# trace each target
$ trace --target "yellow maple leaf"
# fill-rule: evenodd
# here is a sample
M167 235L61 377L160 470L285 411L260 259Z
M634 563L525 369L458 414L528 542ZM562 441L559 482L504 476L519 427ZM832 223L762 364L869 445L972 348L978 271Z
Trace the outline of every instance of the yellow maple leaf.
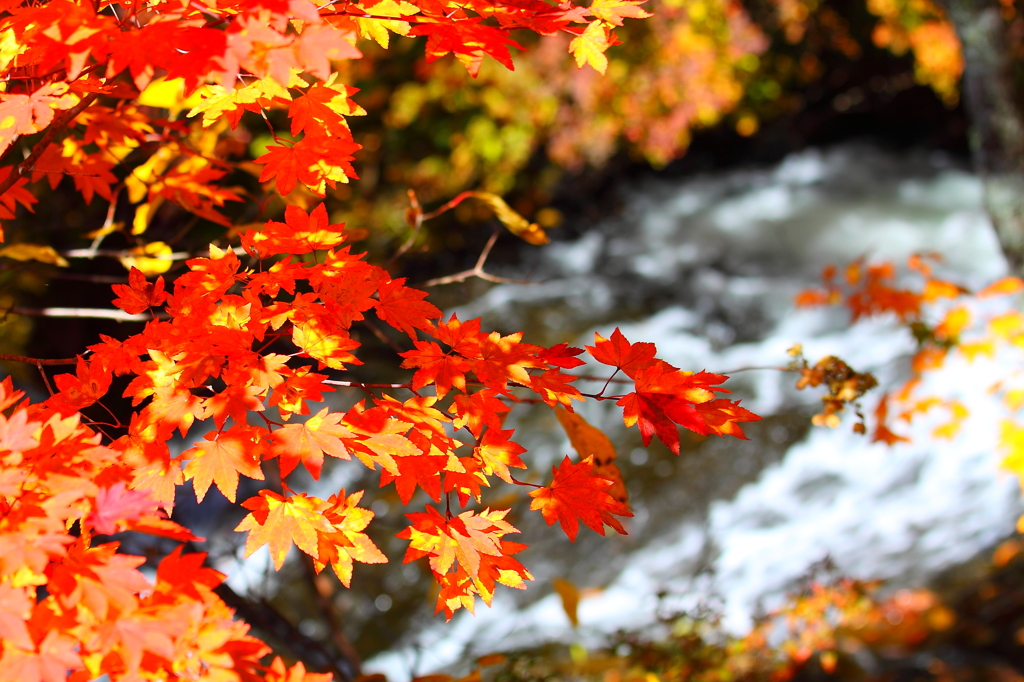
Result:
M608 61L604 53L610 45L608 37L608 33L603 21L594 19L588 26L584 32L572 40L569 46L569 50L574 56L578 67L582 68L584 64L589 64L596 70L603 75L607 69Z
M52 246L23 243L8 246L0 249L0 256L10 258L14 260L23 261L33 260L65 267L69 265L67 261L54 250Z
M120 261L127 271L135 267L148 277L154 276L167 272L173 263L171 247L162 241L155 241L133 249L126 255L119 257Z
M361 38L373 40L386 49L389 45L390 31L400 35L407 35L411 25L405 21L401 21L399 17L418 14L420 10L415 5L399 0L383 0L372 6L371 10L365 10L375 18L353 17ZM395 20L376 18L378 17L395 17Z
M196 442L195 447L183 453L182 457L190 460L184 471L185 480L193 480L198 503L203 500L213 482L229 501L234 502L240 473L256 480L264 480L254 442L244 430L237 427L233 427L226 431L217 431L207 434L205 442Z
M622 18L647 18L654 15L638 7L647 0L594 0L589 9L593 16L616 26L623 26Z
M301 493L286 497L268 490L261 490L259 496L251 498L241 504L252 511L234 530L239 531L248 531L244 556L248 557L259 548L267 544L276 569L280 569L293 542L300 550L315 558L319 558L318 539L320 533L329 534L335 530L321 511L324 505L323 500Z
M203 127L208 127L218 121L227 113L235 110L243 104L253 104L260 100L272 100L276 98L285 101L291 101L292 97L288 90L270 76L254 81L245 86L229 90L219 85L204 85L195 93L202 98L186 115L190 118L203 113ZM295 82L296 77L293 73L291 84L306 86L305 81Z
M198 91L185 98L185 82L183 78L168 79L164 77L160 77L151 81L139 95L137 99L138 104L166 109L170 111L172 121L184 109L190 109L201 104L202 99Z
M508 230L528 243L535 245L546 245L550 240L541 226L536 223L531 223L508 205L501 196L487 192L479 191L470 193L473 197L488 205L498 219Z

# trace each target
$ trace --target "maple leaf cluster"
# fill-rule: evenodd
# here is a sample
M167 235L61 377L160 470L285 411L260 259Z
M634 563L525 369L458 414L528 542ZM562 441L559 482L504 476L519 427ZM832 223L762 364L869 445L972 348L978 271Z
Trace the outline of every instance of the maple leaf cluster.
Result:
M647 16L635 0L602 0L588 7L523 0L310 3L305 0L140 4L54 0L45 4L10 2L0 7L0 220L37 201L26 185L46 179L53 187L67 175L87 202L99 197L111 204L96 240L121 229L138 244L121 258L130 271L127 283L114 285L114 306L146 325L125 339L103 336L76 360L74 373L58 374L50 399L32 405L6 381L0 394L0 680L189 679L300 681L326 678L276 660L214 592L224 576L202 565L206 555L175 550L160 562L152 581L139 570L145 559L124 554L101 537L130 530L191 543L201 540L170 519L178 488L189 482L200 502L214 489L249 512L236 529L247 534L245 556L264 546L279 569L293 546L348 587L356 564L387 561L366 532L375 515L360 505L364 492L342 490L323 499L289 486L300 467L318 481L329 457L369 468L408 505L419 495L436 503L408 514L406 562L425 558L440 588L436 609L446 614L492 600L498 585L522 589L533 576L514 556L526 546L512 541L511 510L483 507L485 491L498 483L529 487L533 508L575 540L580 522L603 535L607 526L625 534L620 518L631 516L614 455L580 451L580 461L564 458L546 486L531 481L524 449L503 418L524 400L569 413L584 399L618 401L627 426L638 425L647 444L654 433L678 454L678 426L706 434L744 436L739 425L758 417L717 394L726 376L684 372L658 359L653 344L630 344L618 331L587 349L594 359L635 380L635 391L626 395L584 394L575 385L584 350L563 344L543 347L481 328L480 319L445 318L424 293L352 250L350 231L330 221L323 203L310 210L293 205L258 229L232 228L238 247L211 245L207 256L191 258L173 282L163 280L172 256L169 244L143 240L155 215L170 203L215 224L232 225L223 208L247 197L246 189L224 185L246 152L243 138L231 136L243 116L283 110L289 126L251 165L267 189L286 196L301 185L315 195L355 177L356 144L346 118L362 114L354 89L339 82L331 62L361 58L356 40L368 37L386 46L389 33L425 37L428 60L452 53L474 75L487 54L511 69L512 30L571 34L576 61L600 67L622 18ZM374 385L351 380L362 346L356 324L400 337L407 383ZM547 237L492 193L466 193L488 205L513 233L534 244ZM62 257L50 247L14 245L5 252L62 266ZM325 398L339 387L360 389L369 397L341 410ZM114 384L132 407L124 425L103 403ZM267 483L247 500L237 500L242 477ZM113 222L119 200L133 207L128 223ZM91 420L98 407L107 409L114 423ZM176 437L188 439L181 453L168 445Z
M103 444L98 433L84 425L78 412L65 415L44 404L29 404L6 378L0 388L0 458L0 643L0 679L24 682L68 680L85 682L106 673L113 679L215 679L325 682L327 675L307 674L300 663L288 671L278 658L268 668L259 662L271 650L254 636L213 591L225 576L203 565L205 553L182 554L180 546L160 562L153 581L138 570L145 558L117 553L118 543L93 544L93 535L128 530L154 534L180 541L198 540L189 531L168 519L160 502L149 492L132 487L133 473L118 450ZM73 525L81 530L75 537L68 532Z
M162 277L150 283L136 270L127 284L115 286L116 304L126 311L164 311L123 341L105 337L78 361L75 373L56 376L59 391L40 405L18 404L0 427L1 556L4 659L30 679L54 679L58 668L121 679L157 669L184 676L181 660L206 671L226 666L238 677L277 674L256 662L266 651L211 591L222 576L200 566L204 555L172 553L160 566L155 587L136 570L143 558L116 554L116 543L92 545L92 537L127 530L195 541L188 530L169 520L177 487L191 480L198 501L214 486L235 503L240 476L262 481L272 459L283 482L241 503L250 512L236 528L247 533L246 555L265 545L278 569L293 545L311 557L318 572L329 565L347 587L355 564L387 561L365 532L374 514L358 505L363 494L340 491L326 500L290 489L286 480L300 465L318 479L327 456L379 469L381 485L392 484L407 505L418 489L435 501L482 504L483 490L498 481L532 487L533 508L575 539L580 521L602 535L606 524L624 534L619 518L632 516L626 505L607 493L614 481L595 472L592 455L577 463L565 456L546 487L517 480L512 471L527 468L512 429L504 429L502 416L527 398L560 409L585 399L566 370L581 366L583 350L562 344L548 348L524 343L521 334L484 333L478 320L445 319L422 293L350 251L342 225L331 225L322 204L309 213L291 206L282 221L243 234L241 255L212 247L210 257L193 259L168 292ZM409 542L405 561L426 558L440 587L437 608L449 617L459 608L472 609L477 596L490 604L498 584L522 590L533 576L513 557L526 546L504 538L518 531L507 519L510 509L466 510L456 514L428 505L397 536ZM623 396L590 396L624 405L624 421L678 449L677 424L698 432L743 436L738 424L758 418L731 401L713 398L725 376L682 372L656 358L653 344L630 344L617 329L609 341L599 336L589 354L635 379L636 391ZM414 349L403 353L403 366L413 370L404 401L384 392L339 413L322 406L325 394L352 382L329 378L360 362L352 326L370 314L408 338ZM137 408L119 438L92 428L80 412L104 398L115 375L131 379L123 393ZM167 441L207 429L204 435L179 454L171 454ZM10 408L22 397L4 383L0 410ZM39 601L30 595L37 585L47 585L47 597ZM224 629L216 638L202 637L203 628ZM75 522L82 531L74 538L66 531ZM280 422L264 414L274 406ZM86 635L89 626L108 634ZM295 256L316 251L316 260Z
M717 387L728 377L703 371L696 373L681 370L655 357L657 351L654 344L646 342L631 343L616 329L609 340L597 335L595 345L586 348L596 360L626 374L635 383L635 391L622 396L616 404L623 407L623 418L627 428L638 424L645 446L656 435L677 456L680 446L677 425L701 435L730 435L746 440L739 423L760 420L758 416L739 406L739 402L716 397L714 393L726 393L730 391Z
M274 141L253 163L261 182L271 182L285 196L299 184L321 197L328 188L358 177L352 163L359 146L354 140L345 118L366 113L350 98L357 90L338 82L331 63L362 58L357 41L371 38L387 48L390 34L425 37L428 61L452 54L475 76L485 55L511 68L512 31L526 30L545 35L565 33L576 37L571 48L580 64L607 62L602 52L616 42L612 32L627 17L647 17L634 0L603 0L592 8L533 0L456 2L448 0L383 0L324 4L255 0L187 5L162 0L146 3L57 0L44 4L7 2L0 10L0 77L6 87L0 93L0 161L7 159L19 140L47 130L26 161L0 166L0 218L12 218L16 204L30 208L36 200L24 185L45 179L54 187L67 176L88 203L96 196L115 204L122 192L134 209L129 232L141 236L167 201L203 218L229 227L224 206L244 199L245 190L225 183L247 154L244 139L224 132L235 128L246 111L267 119L269 110L285 110L289 131L270 130ZM119 229L108 219L106 233ZM183 109L191 122L176 119ZM171 110L165 117L154 106Z

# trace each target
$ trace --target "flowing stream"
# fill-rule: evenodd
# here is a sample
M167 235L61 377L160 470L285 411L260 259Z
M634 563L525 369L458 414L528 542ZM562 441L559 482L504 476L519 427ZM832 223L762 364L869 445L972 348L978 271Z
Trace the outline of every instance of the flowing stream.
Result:
M1022 508L1017 480L999 471L998 404L986 389L1001 376L998 362L953 363L920 390L961 399L974 413L951 442L932 439L933 418L902 427L913 442L888 448L851 432L852 414L835 430L809 427L818 394L793 390L794 375L773 371L741 371L726 385L765 421L746 427L751 440L685 438L680 458L659 447L642 449L635 429L626 431L613 405L584 405L583 416L606 430L616 444L635 514L626 537L599 537L585 528L574 545L533 515L513 510L529 549L521 557L537 578L526 593L500 589L491 609L479 604L476 617L461 612L449 625L435 619L399 638L394 649L377 656L366 666L396 682L449 665L462 657L551 640L590 641L615 630L649 623L656 609L683 609L713 600L724 612L727 626L742 631L759 603L772 604L814 564L828 556L845 576L888 579L894 586L919 585L1011 533ZM788 347L802 342L809 359L838 354L856 369L874 372L884 388L898 385L907 375L914 339L891 318L851 323L842 309L795 310L791 302L798 291L817 284L822 266L861 257L902 262L915 251L942 254L941 274L976 288L1004 274L1006 267L982 208L978 179L943 155L926 152L896 154L862 143L796 153L774 168L733 171L672 182L658 181L624 189L624 211L587 231L581 239L546 246L521 269L540 285L497 285L457 311L460 317L482 316L492 328L527 331L527 341L583 345L619 326L629 339L656 342L660 357L684 369L717 371L786 364ZM548 410L523 408L510 420L537 463L554 462L572 449ZM572 629L550 584L555 576L567 577L584 590L578 631Z
M788 347L801 342L810 360L837 354L857 370L873 372L885 390L905 381L916 342L893 318L851 323L843 308L794 309L793 295L818 283L822 266L864 257L901 263L914 252L937 252L944 258L938 274L974 290L1005 274L1006 266L982 208L979 180L947 157L926 151L898 154L861 143L793 154L774 168L734 171L623 188L623 211L586 230L581 238L536 249L511 277L539 284L494 286L456 311L462 319L481 315L487 328L526 332L528 342L586 344L619 326L630 340L656 342L660 357L681 368L733 374L726 386L764 421L743 426L751 439L683 437L681 456L675 457L657 442L645 450L636 429L624 429L618 407L607 403L583 405L582 414L613 438L635 516L627 522L628 536L601 537L584 527L573 544L529 507L518 486L495 487L486 501L495 508L512 507L509 518L531 547L518 556L537 579L523 592L499 587L492 608L478 604L475 617L460 611L449 625L433 615L425 572L416 564L400 566L402 543L392 536L406 524L399 503L371 493L376 542L394 559L388 566L356 566L355 589L338 596L348 627L363 637L363 651L386 649L365 665L397 682L443 668L472 656L554 640L591 643L620 628L640 628L657 613L712 603L724 613L726 627L742 632L757 608L777 602L812 566L828 557L844 576L889 580L893 587L922 585L937 573L966 561L1012 532L1023 507L1017 480L1000 471L997 443L1002 408L987 389L1008 371L999 361L949 362L946 370L928 376L919 393L960 399L973 413L954 440L935 440L930 432L943 418L938 413L899 427L912 441L887 448L851 431L852 414L837 429L811 428L810 417L820 406L819 391L797 392L793 373L734 369L786 365ZM537 472L572 450L549 408L519 406L509 419ZM274 575L264 549L242 563L240 548L218 559L234 589L267 595L288 585L288 570ZM305 488L320 496L364 487L356 467L338 466ZM583 591L579 629L573 630L551 585L555 577L568 578ZM301 621L304 606L279 590L277 603ZM299 622L306 635L320 636L313 618Z

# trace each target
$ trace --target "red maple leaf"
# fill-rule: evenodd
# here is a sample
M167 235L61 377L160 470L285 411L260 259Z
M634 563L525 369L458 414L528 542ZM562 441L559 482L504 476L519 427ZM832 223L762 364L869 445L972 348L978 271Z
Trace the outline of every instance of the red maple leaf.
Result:
M633 372L637 390L625 396L616 403L623 408L623 418L627 428L638 424L645 447L655 434L678 456L680 447L677 425L702 435L708 435L713 432L695 406L715 399L714 391L727 392L723 389L711 387L726 380L725 376L702 372L695 374L680 371L660 360L654 360L644 369Z
M289 107L289 116L291 120L291 133L294 137L304 130L320 131L328 135L332 130L343 129L347 126L344 118L337 109L342 108L350 112L360 111L359 106L345 98L359 91L355 88L347 88L342 85L331 87L317 82L307 90L306 94L293 100ZM340 106L337 100L341 100Z
M530 510L540 510L549 526L557 520L571 541L575 540L578 530L578 522L581 521L600 535L604 535L605 523L621 534L627 534L620 522L613 515L632 517L632 512L605 492L614 482L594 474L593 455L575 465L566 455L558 468L553 467L554 480L550 486L540 488L530 493L533 498Z
M497 398L497 392L491 389L484 389L469 395L456 395L449 411L456 416L454 423L456 428L467 427L476 438L480 437L484 427L500 429L504 413L508 412L512 409L507 403Z
M417 340L416 328L431 333L436 329L431 321L440 317L441 312L436 306L423 300L427 296L426 292L404 286L405 278L400 278L381 283L378 290L378 300L376 304L376 310L379 318L393 327L405 333L413 340Z
M75 411L93 404L105 395L110 385L112 376L101 363L88 362L79 356L75 375L67 374L56 375L55 380L60 392L52 397L49 402L55 409Z
M273 145L267 146L267 152L254 161L258 164L266 164L260 178L261 183L276 178L276 186L280 194L286 195L292 191L297 183L301 182L314 191L324 196L320 188L324 183L333 188L337 181L325 173L325 166L339 168L347 178L359 179L350 163L353 159L352 154L362 147L349 139L308 135L291 146Z
M164 289L164 280L161 275L154 283L148 282L144 274L133 266L130 271L128 285L116 284L112 286L113 292L119 296L112 304L131 314L141 313L150 308L162 305L167 300L167 295Z
M443 398L453 387L465 392L466 388L465 372L469 371L471 365L465 358L443 352L440 346L434 342L415 341L416 349L399 354L404 358L401 368L418 368L413 376L412 385L413 390L418 390L430 384L434 385L438 397Z
M595 345L586 347L587 351L599 362L618 368L631 377L638 371L651 365L655 361L656 348L654 344L645 342L631 344L616 327L610 339L605 339L595 332Z

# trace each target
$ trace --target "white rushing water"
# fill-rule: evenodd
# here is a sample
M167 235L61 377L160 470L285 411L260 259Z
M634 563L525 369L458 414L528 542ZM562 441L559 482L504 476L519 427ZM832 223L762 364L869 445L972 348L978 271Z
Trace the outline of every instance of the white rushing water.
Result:
M677 182L655 183L626 191L624 211L573 242L545 246L536 269L541 286L500 285L458 312L511 328L539 318L549 341L582 331L572 320L589 320L606 335L618 325L630 340L656 342L661 358L684 369L722 371L737 367L786 364L786 349L798 341L812 360L827 354L839 355L857 369L875 372L883 387L897 386L905 377L914 340L890 318L851 323L839 309L794 310L793 294L816 283L822 266L864 257L902 262L913 252L937 252L944 257L939 273L975 289L1004 274L1006 267L982 208L978 179L936 154L897 155L860 144L796 153L774 169L731 172ZM743 630L759 600L776 601L811 565L829 555L844 575L892 580L894 585L918 585L939 571L964 560L1010 533L1022 508L1017 480L999 471L997 437L1001 408L987 389L1006 371L995 361L968 364L956 359L943 371L929 377L919 393L955 397L972 407L972 416L954 440L935 440L930 434L941 414L899 426L912 440L889 448L850 432L850 415L840 429L815 429L733 495L717 500L698 518L679 513L679 522L648 538L641 532L652 520L639 513L632 526L646 539L629 547L620 569L580 603L580 631L573 631L548 585L530 586L548 595L522 606L501 589L491 609L479 604L476 617L461 612L450 624L433 624L367 664L396 682L449 665L467 653L482 653L554 639L575 641L650 622L662 591L671 593L669 606L682 609L718 595L730 629ZM770 415L817 398L792 391L793 376L774 372L748 372L729 386L757 414ZM603 425L612 423L599 404L583 413ZM552 460L569 446L560 436L549 436ZM589 331L574 339L577 346L593 340ZM531 442L532 455L545 449Z

